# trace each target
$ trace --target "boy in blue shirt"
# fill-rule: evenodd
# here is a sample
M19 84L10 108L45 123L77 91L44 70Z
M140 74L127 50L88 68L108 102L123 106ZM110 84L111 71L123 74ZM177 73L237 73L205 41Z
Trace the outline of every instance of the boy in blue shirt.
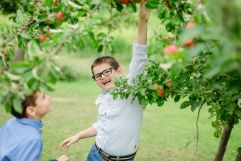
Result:
M114 86L115 80L115 76L122 76L122 69L117 61L113 57L107 56L96 58L91 67L93 78L98 86L102 89L102 92L96 100L96 105L98 109L98 117L96 123L91 127L63 141L60 145L63 149L68 150L71 145L81 139L96 136L96 141L91 150L87 158L87 161L133 161L138 148L138 144L143 116L143 110L140 104L137 100L133 101L131 97L126 100L118 99L114 100L108 91ZM133 54L129 70L128 79L128 83L133 83L139 74L143 73L144 67L147 60L147 24L149 16L149 11L145 7L145 0L141 0L140 5L137 36L136 40L133 44Z
M11 112L14 117L7 121L0 129L0 161L38 161L41 155L43 147L41 134L41 130L43 126L43 124L41 121L44 116L51 111L50 105L49 96L45 95L45 93L41 91L35 92L31 95L25 97L21 104L22 106L22 113L17 112L13 107ZM55 161L67 161L69 160L67 156L64 155L58 158L58 160L52 160Z

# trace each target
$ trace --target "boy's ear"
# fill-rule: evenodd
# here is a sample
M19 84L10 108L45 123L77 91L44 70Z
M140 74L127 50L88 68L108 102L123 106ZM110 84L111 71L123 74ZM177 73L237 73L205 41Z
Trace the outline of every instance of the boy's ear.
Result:
M26 113L27 117L32 118L36 115L36 111L34 107L30 106L29 105L26 109Z
M116 71L117 71L117 73L121 76L123 76L123 71L122 67L118 67Z

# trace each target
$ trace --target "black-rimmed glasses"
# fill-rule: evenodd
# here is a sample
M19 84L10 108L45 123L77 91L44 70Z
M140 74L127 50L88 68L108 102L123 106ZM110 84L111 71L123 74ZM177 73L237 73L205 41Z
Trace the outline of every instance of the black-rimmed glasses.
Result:
M103 71L92 76L92 78L96 81L100 80L102 77L102 73L104 76L108 76L111 75L112 71L112 69L115 69L113 68L110 68L106 69Z

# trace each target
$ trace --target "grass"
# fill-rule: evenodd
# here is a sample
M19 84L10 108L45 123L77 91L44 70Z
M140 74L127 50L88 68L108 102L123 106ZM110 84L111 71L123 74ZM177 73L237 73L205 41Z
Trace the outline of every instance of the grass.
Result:
M61 82L56 85L56 92L50 93L52 104L53 112L47 115L43 120L45 126L43 130L44 150L40 161L47 161L48 159L55 158L63 154L67 154L72 161L84 161L88 153L90 148L94 142L94 138L85 139L73 145L68 153L61 151L57 148L59 143L64 139L90 126L96 121L97 111L95 104L95 100L98 95L100 90L90 78L89 66L94 58L81 58L77 56L67 56L63 55L58 58L57 62L65 62L65 64L71 64L71 67L81 73L82 79L71 83L65 82ZM186 161L191 159L195 150L195 142L196 130L195 123L197 115L197 112L192 113L189 109L181 110L179 108L179 104L174 103L171 99L161 108L154 106L148 106L144 113L144 117L139 149L137 154L136 161ZM207 107L202 110L199 123L200 133L198 157L197 161L209 161L213 160L219 141L213 137L214 130L211 126ZM231 136L225 156L224 161L234 160L236 154L236 150L241 144L241 125L237 125L234 129ZM10 116L1 112L0 115L0 124L2 125ZM124 63L125 69L127 69L126 63Z

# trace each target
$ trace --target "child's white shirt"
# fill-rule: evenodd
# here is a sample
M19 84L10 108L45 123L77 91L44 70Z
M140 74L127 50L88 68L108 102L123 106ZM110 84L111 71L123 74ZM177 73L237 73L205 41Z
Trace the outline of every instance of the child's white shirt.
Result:
M133 101L131 97L125 100L118 99L114 100L112 96L109 92L103 91L96 100L96 104L98 111L98 117L96 123L92 125L97 131L96 142L99 147L106 152L111 155L119 156L124 155L132 154L137 150L140 133L143 116L143 110L141 106L137 100ZM128 82L131 83L136 79L138 75L143 73L145 63L147 62L147 45L139 45L133 42L133 54L129 69Z

